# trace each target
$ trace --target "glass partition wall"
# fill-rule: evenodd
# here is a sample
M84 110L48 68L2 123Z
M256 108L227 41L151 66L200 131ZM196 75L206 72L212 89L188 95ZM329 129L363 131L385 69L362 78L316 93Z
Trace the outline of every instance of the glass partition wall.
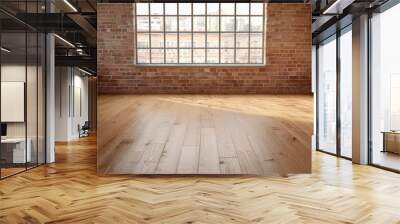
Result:
M352 49L352 30L350 25L318 44L316 61L317 65L317 150L340 156L349 159L352 157L352 100Z
M45 50L45 34L41 33L25 24L16 21L11 16L0 13L1 20L13 21L12 27L5 23L0 23L0 38L1 54L0 61L1 71L0 75L1 87L0 107L1 133L0 156L0 178L2 179L15 174L45 163L45 59L46 55ZM29 9L25 2L19 2L19 6L26 9L26 12L33 12L39 9L39 5L32 5L39 2L29 3Z
M371 20L371 68L370 99L370 139L372 143L370 150L370 163L382 167L398 171L400 171L400 65L399 61L400 43L400 31L397 24L400 20L400 3L391 8L381 13L374 14Z

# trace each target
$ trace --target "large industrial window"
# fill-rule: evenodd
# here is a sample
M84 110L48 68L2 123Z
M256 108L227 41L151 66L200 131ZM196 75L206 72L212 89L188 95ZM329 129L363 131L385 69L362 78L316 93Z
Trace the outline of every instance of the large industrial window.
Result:
M264 44L265 10L264 3L136 3L136 63L139 64L207 64L242 64L257 65L264 64Z

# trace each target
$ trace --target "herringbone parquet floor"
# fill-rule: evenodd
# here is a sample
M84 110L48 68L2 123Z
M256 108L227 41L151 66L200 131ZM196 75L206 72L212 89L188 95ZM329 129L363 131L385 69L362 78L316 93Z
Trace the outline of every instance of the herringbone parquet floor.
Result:
M0 223L165 223L171 224L180 223L208 223L212 224L227 223L368 223L375 224L400 223L400 175L368 166L353 165L351 162L318 152L313 152L313 174L292 175L288 177L222 176L98 176L96 172L96 147L95 136L79 141L57 145L57 163L40 167L10 178L0 181Z

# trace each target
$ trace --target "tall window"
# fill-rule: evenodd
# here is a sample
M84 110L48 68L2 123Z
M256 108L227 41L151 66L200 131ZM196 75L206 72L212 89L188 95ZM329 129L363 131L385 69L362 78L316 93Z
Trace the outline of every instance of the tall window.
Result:
M136 3L136 60L137 64L248 64L255 65L264 64L264 44L265 10L264 3Z

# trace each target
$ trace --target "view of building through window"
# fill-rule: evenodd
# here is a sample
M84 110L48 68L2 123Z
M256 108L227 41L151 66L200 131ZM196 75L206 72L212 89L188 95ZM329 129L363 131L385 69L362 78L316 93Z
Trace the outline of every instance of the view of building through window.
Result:
M137 55L136 60L137 64L264 64L264 3L136 3L136 45Z

